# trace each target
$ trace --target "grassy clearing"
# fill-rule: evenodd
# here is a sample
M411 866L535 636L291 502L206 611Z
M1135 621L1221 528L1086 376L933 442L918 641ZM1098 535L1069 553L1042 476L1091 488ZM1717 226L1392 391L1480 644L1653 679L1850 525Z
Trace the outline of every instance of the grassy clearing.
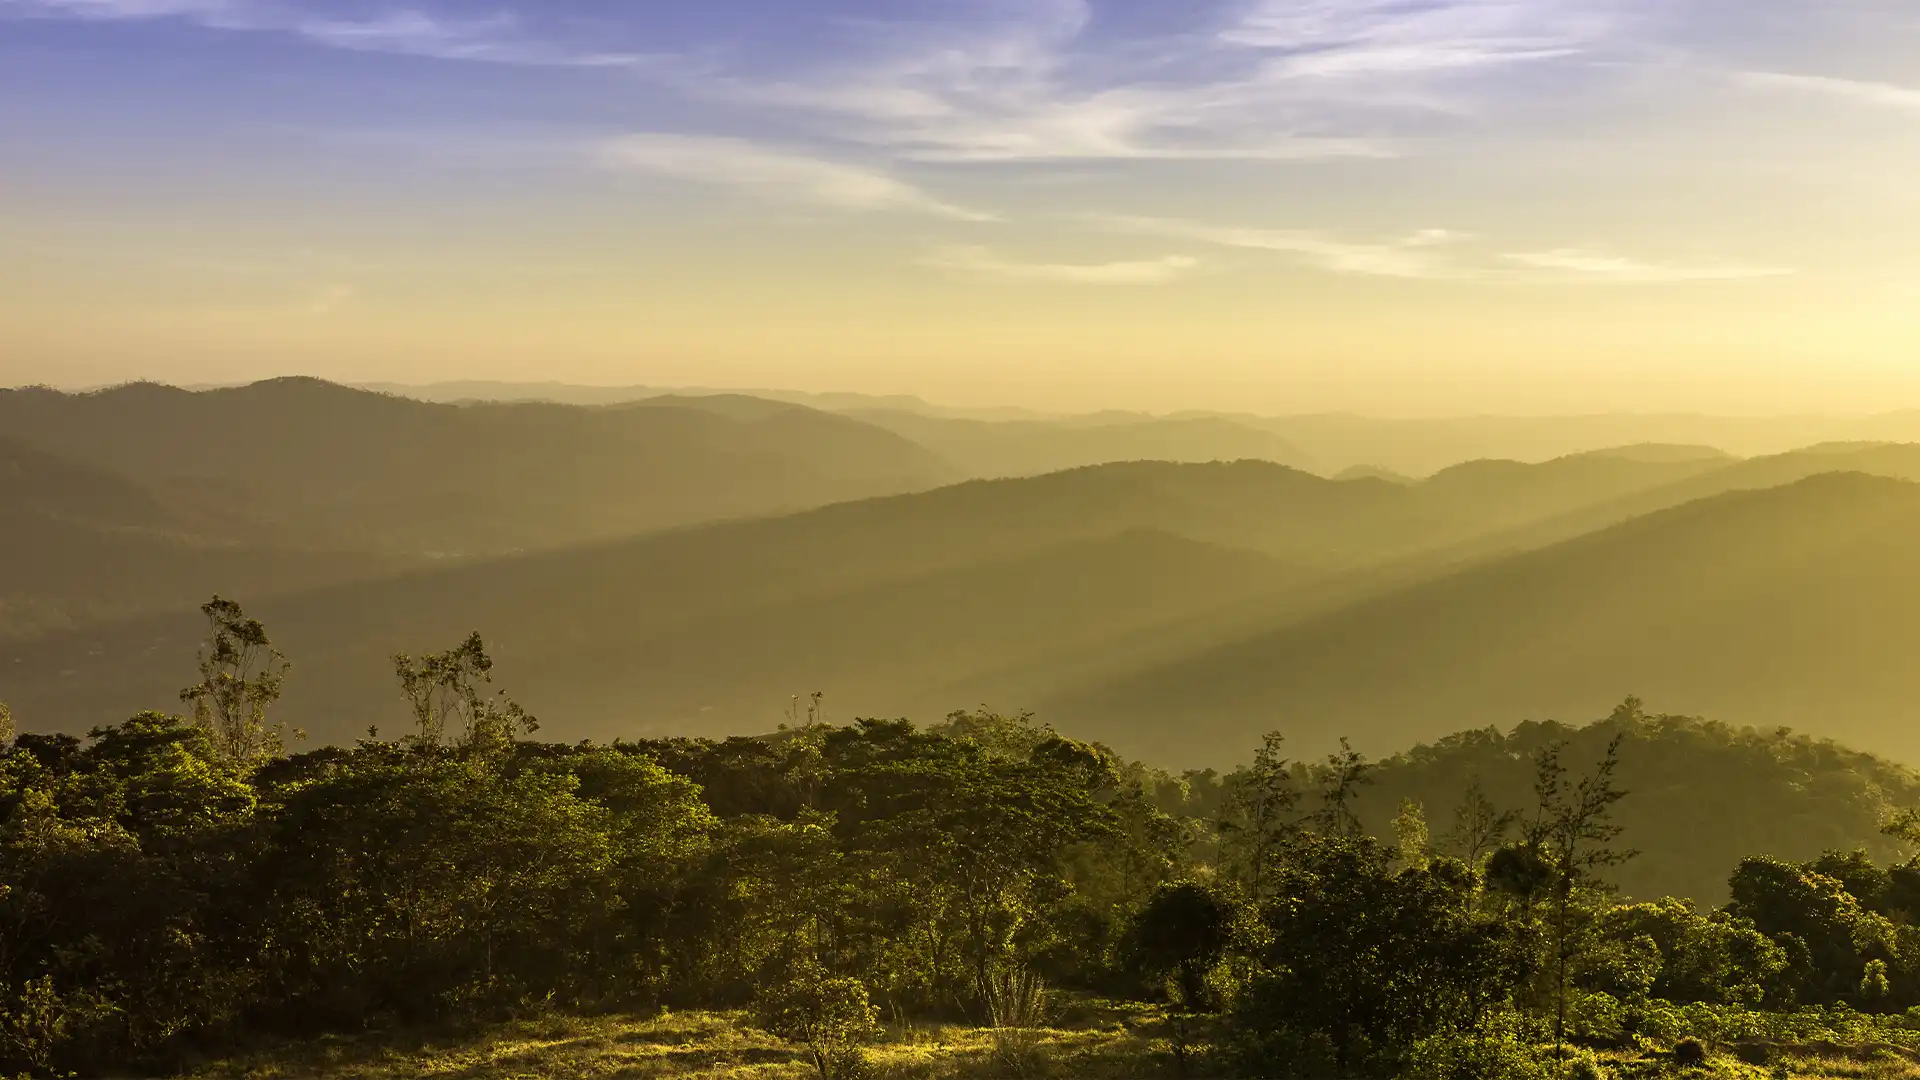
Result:
M686 1012L650 1016L550 1017L503 1024L478 1032L387 1032L274 1046L205 1065L189 1073L190 1080L458 1080L807 1080L815 1075L804 1050L758 1030L740 1013ZM876 1080L1151 1080L1178 1075L1156 1010L1148 1006L1083 1001L1063 1010L1052 1026L1010 1036L986 1029L947 1024L892 1024L869 1050ZM1920 1053L1887 1046L1820 1043L1793 1046L1749 1045L1714 1047L1706 1066L1678 1069L1665 1051L1615 1052L1599 1056L1603 1069L1617 1080L1920 1080Z
M323 1076L333 1080L642 1080L671 1077L737 1080L802 1080L815 1075L803 1049L754 1029L742 1014L686 1011L655 1016L554 1017L504 1024L476 1034L403 1032L327 1038L276 1047L207 1064L190 1074L196 1080L296 1080ZM943 1024L889 1025L870 1051L878 1080L943 1080L947 1078L1046 1076L1118 1080L1172 1075L1165 1044L1153 1038L1156 1018L1150 1009L1105 1005L1076 1007L1053 1026L1008 1038L985 1029Z

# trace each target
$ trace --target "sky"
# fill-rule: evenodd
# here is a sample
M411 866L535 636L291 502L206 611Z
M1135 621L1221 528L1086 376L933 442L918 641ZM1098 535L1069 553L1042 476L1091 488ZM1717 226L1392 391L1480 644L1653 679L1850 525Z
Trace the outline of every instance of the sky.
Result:
M465 0L0 0L0 384L98 385L138 378L202 384L302 373L346 381L524 380L911 393L941 402L1074 409L1353 411L1387 415L1680 411L1759 414L1920 407L1920 2L1901 0Z

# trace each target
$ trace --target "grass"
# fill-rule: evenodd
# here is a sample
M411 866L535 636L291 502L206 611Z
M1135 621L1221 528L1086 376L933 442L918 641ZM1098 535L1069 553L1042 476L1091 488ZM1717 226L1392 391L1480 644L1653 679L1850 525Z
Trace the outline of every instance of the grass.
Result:
M477 1033L384 1032L279 1045L205 1064L187 1074L189 1080L576 1080L804 1080L815 1075L803 1049L755 1029L743 1013L685 1012L645 1016L553 1016L498 1025ZM942 1024L893 1024L869 1049L875 1080L1150 1080L1177 1075L1158 1011L1151 1006L1083 1000L1066 1004L1050 1025L1011 1040L991 1029ZM1665 1052L1616 1052L1600 1055L1605 1074L1618 1080L1920 1080L1920 1054L1888 1045L1822 1043L1775 1045L1715 1046L1705 1067L1678 1070Z
M209 1063L187 1074L195 1080L470 1080L651 1080L671 1077L677 1080L801 1080L815 1075L803 1049L753 1028L742 1013L688 1012L653 1016L553 1017L502 1024L478 1034L388 1032L278 1046ZM1071 1009L1059 1026L1034 1030L1013 1056L991 1029L946 1025L891 1025L869 1050L876 1080L933 1080L1037 1076L1094 1080L1130 1080L1172 1075L1165 1043L1154 1038L1156 1016L1151 1009L1102 1003Z

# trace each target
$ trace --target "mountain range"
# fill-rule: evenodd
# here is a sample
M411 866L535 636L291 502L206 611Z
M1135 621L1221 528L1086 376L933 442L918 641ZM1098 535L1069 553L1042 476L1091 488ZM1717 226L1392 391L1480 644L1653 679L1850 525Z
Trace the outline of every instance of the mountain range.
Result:
M1592 715L1632 692L1664 708L1813 730L1893 755L1920 758L1904 720L1920 686L1903 661L1920 640L1920 445L1847 443L1743 460L1695 443L1633 443L1539 461L1461 461L1421 479L1361 468L1335 480L1272 461L1125 460L1156 445L1170 458L1243 435L1209 421L1188 428L840 414L742 395L661 396L621 405L435 404L295 379L197 394L144 384L87 395L0 391L0 493L9 517L0 535L0 694L28 725L80 729L174 701L204 630L193 608L214 591L243 600L296 662L281 716L328 742L403 720L387 655L447 648L478 628L494 649L503 683L563 739L771 729L795 696L822 690L831 716L932 716L978 703L1034 708L1059 727L1171 767L1230 764L1277 727L1312 751L1343 735L1375 753L1467 726ZM1099 446L1123 459L1046 472Z

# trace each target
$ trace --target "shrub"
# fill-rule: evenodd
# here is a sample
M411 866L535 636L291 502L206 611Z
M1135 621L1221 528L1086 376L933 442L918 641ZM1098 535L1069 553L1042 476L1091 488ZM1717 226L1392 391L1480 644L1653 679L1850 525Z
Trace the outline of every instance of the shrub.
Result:
M1691 1068L1704 1066L1708 1059L1706 1048L1698 1039L1686 1038L1675 1044L1672 1051L1672 1059L1675 1065L1682 1068Z
M1410 1080L1548 1080L1554 1074L1531 1039L1522 1020L1509 1014L1495 1014L1475 1029L1441 1033L1421 1040L1412 1048L1403 1075Z
M805 1046L822 1080L863 1080L872 1072L861 1045L871 1037L876 1027L876 1014L863 984L854 978L832 976L816 964L805 964L794 969L787 979L760 993L757 1007L759 1026L776 1036Z

